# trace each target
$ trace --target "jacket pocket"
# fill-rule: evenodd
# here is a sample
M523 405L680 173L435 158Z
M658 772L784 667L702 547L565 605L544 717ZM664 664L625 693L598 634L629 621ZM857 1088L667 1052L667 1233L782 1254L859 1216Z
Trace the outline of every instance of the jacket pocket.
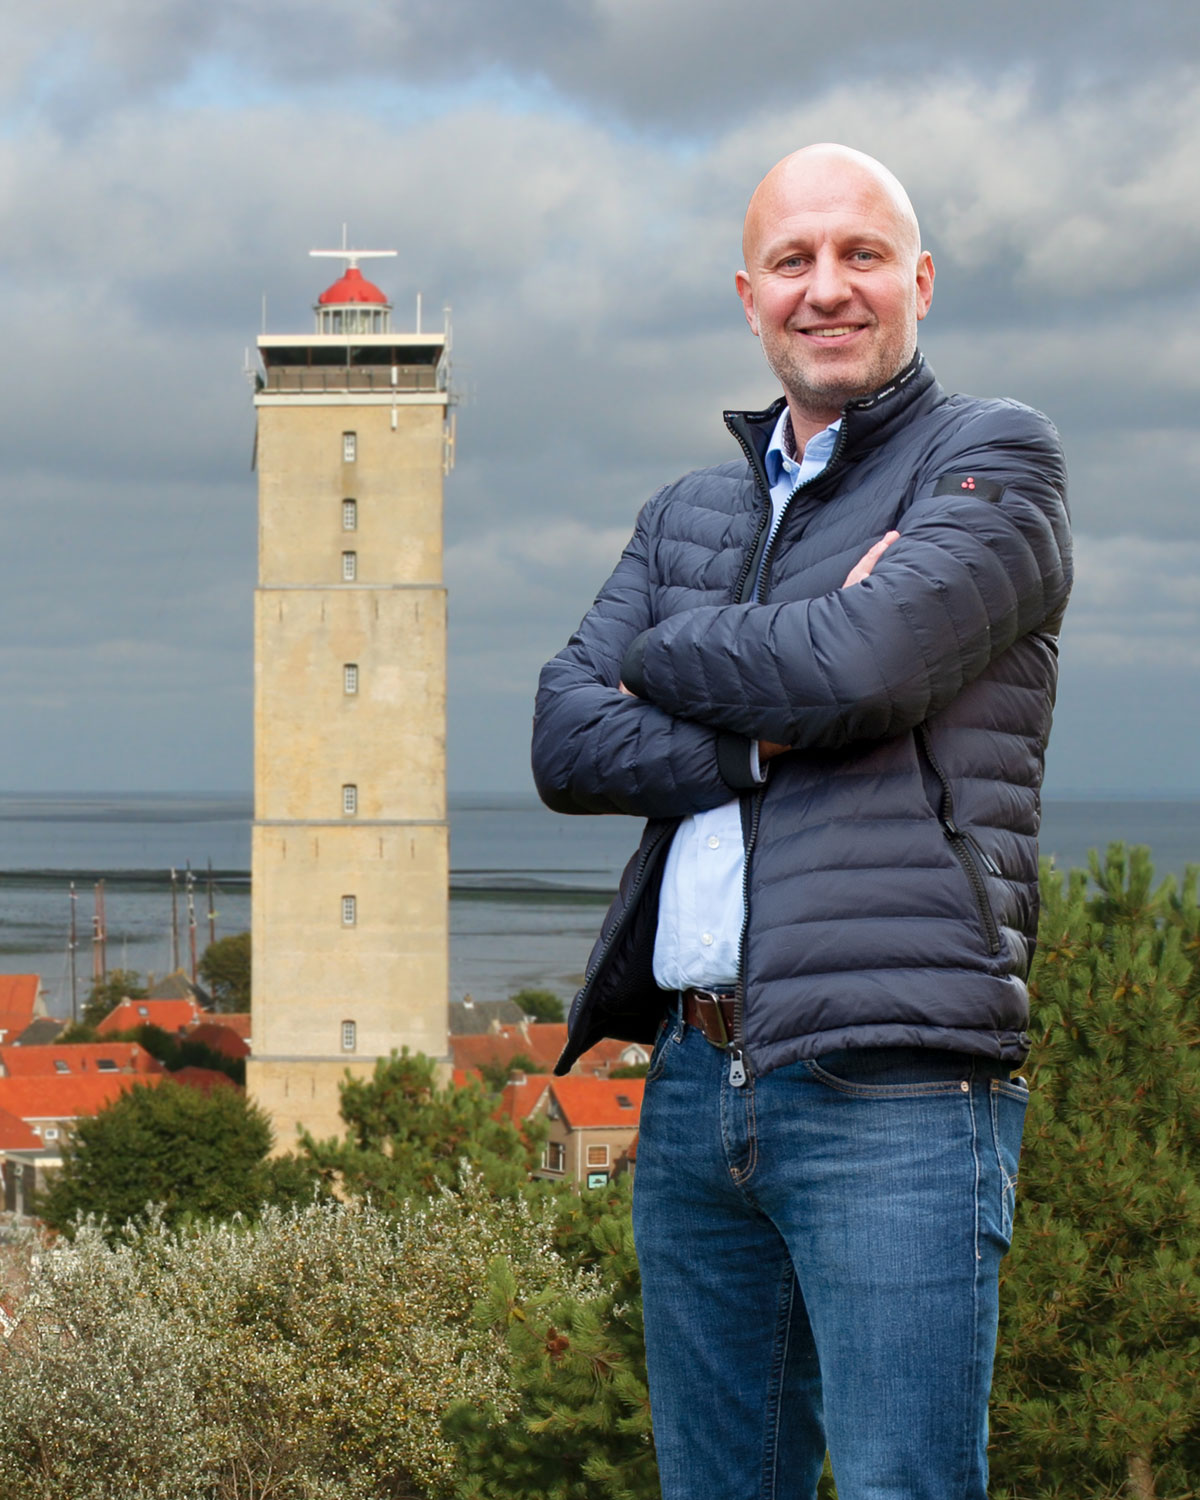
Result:
M956 821L950 780L934 753L927 723L921 723L915 730L915 740L927 791L949 846L962 867L975 904L989 953L994 956L1001 952L1002 939L991 904L986 879L988 875L999 877L1002 872L970 832L961 828Z

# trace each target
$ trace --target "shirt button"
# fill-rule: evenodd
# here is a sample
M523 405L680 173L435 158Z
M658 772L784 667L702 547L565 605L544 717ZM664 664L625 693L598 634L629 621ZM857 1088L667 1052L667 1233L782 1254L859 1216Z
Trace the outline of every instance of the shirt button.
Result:
M720 841L719 837L715 834L709 836L707 840L708 847L715 849L719 847Z
M706 932L701 935L701 943L706 946L712 945L714 941L713 934Z

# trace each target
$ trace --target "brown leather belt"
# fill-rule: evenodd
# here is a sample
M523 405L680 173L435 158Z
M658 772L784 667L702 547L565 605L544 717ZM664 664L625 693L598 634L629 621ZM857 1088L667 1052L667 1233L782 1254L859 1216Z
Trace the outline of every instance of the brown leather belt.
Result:
M734 1035L735 1013L735 999L732 991L712 991L695 988L681 990L682 1015L685 1022L699 1030L711 1044L723 1050L728 1047Z

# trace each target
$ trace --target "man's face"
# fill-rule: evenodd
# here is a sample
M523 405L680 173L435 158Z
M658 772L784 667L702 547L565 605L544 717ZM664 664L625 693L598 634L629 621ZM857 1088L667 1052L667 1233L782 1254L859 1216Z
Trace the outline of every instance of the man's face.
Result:
M769 174L752 201L746 228L746 270L737 273L738 288L750 327L760 339L768 362L788 394L795 425L813 433L836 418L848 400L876 391L909 362L916 347L917 324L930 307L934 274L931 258L920 250L915 220L871 171L846 158L825 156L805 160L803 152Z

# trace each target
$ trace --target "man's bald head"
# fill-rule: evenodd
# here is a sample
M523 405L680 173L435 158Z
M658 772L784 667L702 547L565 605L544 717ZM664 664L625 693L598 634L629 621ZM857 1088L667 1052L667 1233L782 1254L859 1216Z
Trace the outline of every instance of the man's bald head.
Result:
M908 196L894 175L871 157L841 145L819 144L796 151L778 163L761 182L750 200L744 227L745 266L736 279L747 320L788 397L795 437L802 442L836 418L849 400L870 395L896 376L914 356L918 322L927 314L935 274L929 254L921 250L918 223Z
M742 244L745 263L749 266L762 232L793 204L812 200L823 201L834 191L855 183L875 188L881 208L891 209L896 229L908 240L914 261L920 250L920 230L914 209L903 185L887 167L866 153L835 143L820 143L801 148L780 160L761 181L751 197L745 217Z

